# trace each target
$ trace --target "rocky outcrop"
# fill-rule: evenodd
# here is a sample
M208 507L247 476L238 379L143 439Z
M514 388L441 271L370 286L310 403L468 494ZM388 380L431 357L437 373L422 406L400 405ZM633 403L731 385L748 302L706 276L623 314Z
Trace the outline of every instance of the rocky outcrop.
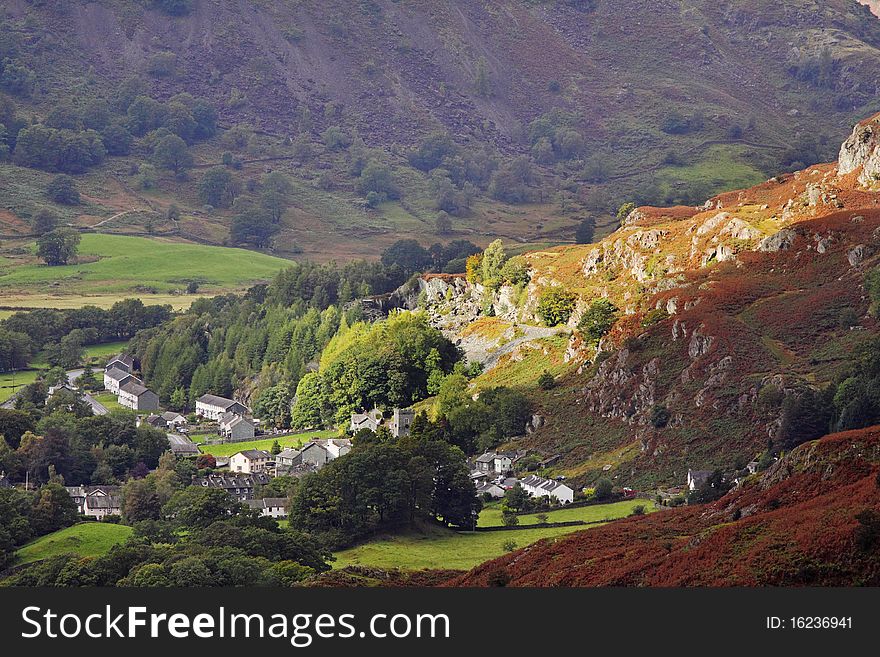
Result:
M765 238L758 244L758 250L765 252L776 252L789 249L798 235L794 230L785 228L776 233Z
M845 175L858 171L858 180L861 185L868 186L874 184L880 177L880 114L867 121L856 125L851 135L843 144L840 151L838 161L838 174Z

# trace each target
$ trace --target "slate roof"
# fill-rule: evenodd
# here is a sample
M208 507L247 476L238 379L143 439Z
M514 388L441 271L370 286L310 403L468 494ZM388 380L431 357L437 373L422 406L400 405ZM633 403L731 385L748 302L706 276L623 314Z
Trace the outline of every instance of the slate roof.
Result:
M107 368L118 367L118 363L124 367L119 367L119 369L128 368L129 371L134 368L134 359L132 356L124 354L120 354L111 358L108 362Z
M204 394L197 401L207 405L213 406L225 409L231 408L234 404L239 403L234 400L211 394Z
M265 450L253 449L243 450L237 453L242 455L251 460L271 458L271 453Z
M121 369L114 366L105 372L105 375L111 379L118 381L122 381L127 377L135 378L131 373Z
M120 390L133 395L139 397L148 392L151 391L136 379L133 379L120 386Z
M522 485L536 488L549 493L562 487L569 488L563 482L543 478L536 475L529 475L521 481Z

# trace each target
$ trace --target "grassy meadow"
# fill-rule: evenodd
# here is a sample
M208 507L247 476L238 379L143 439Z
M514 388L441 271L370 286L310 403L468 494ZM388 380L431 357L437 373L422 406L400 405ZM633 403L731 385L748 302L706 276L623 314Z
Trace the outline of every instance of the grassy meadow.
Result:
M338 437L338 432L333 430L307 432L300 434L268 438L250 441L209 445L200 445L200 450L204 453L209 453L216 457L226 457L243 450L254 449L270 450L273 444L277 440L281 447L298 447L311 440ZM197 442L200 437L196 434L193 438Z
M504 554L511 540L518 549L542 539L554 538L590 528L582 526L553 527L492 532L458 532L433 526L427 526L418 531L380 537L367 543L336 553L334 568L356 565L383 568L400 568L406 570L435 569L468 569ZM589 521L612 520L628 516L636 504L646 505L646 511L653 510L653 505L643 500L631 500L624 502L548 512L548 521L584 520ZM500 508L490 507L482 511L477 525L487 526L500 524ZM538 521L532 516L523 516L520 521L522 525Z
M132 532L131 527L117 524L96 522L84 522L41 537L25 545L17 551L17 565L30 563L66 553L74 553L84 557L105 555L116 544L125 541Z
M195 297L241 289L261 280L271 279L276 272L290 264L288 260L247 250L171 241L164 239L105 234L86 233L82 235L78 263L61 266L49 267L29 259L5 258L0 264L0 307L75 307L88 304L108 306L124 297L139 297L147 304L166 303L176 300L188 306ZM201 294L179 295L190 281L199 282Z

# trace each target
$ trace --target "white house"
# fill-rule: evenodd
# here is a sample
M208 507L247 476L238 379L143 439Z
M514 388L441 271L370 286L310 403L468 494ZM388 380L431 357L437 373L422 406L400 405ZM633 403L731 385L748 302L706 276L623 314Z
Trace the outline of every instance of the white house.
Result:
M272 460L272 455L267 450L251 449L238 452L230 457L229 468L232 472L236 472L248 474L262 472L267 468L267 464Z
M519 481L519 482L525 492L534 497L542 497L549 496L564 504L573 502L575 491L560 481L547 479L534 475L530 475Z
M114 366L108 370L105 370L103 377L104 388L108 391L114 394L118 394L121 385L130 381L140 381L130 373Z
M161 416L165 422L167 427L172 430L179 429L187 425L187 420L182 414L172 411L168 411L161 414Z
M135 411L147 411L158 410L159 406L159 399L157 395L146 387L140 382L136 380L130 380L119 387L118 396L118 403Z
M247 500L246 503L252 510L257 510L263 516L279 519L287 517L287 508L288 502L287 498L263 498L258 500Z
M504 474L511 471L513 466L513 461L508 455L491 452L486 452L475 459L475 466L478 471L486 473L491 473Z
M277 467L289 467L300 464L302 462L300 449L286 448L277 454L275 458Z
M220 434L233 442L249 440L253 439L255 435L255 427L253 423L245 417L236 413L228 412L221 416L218 421Z
M205 418L212 420L218 420L225 414L230 412L239 415L246 415L250 410L242 404L233 400L210 394L205 394L196 400L196 414Z
M79 513L88 517L100 519L108 515L121 515L121 505L120 488L116 486L76 486L65 488L76 506Z
M712 471L698 470L690 470L689 468L687 475L687 487L689 491L693 491L701 487L708 480L712 473Z
M384 420L381 410L375 409L365 413L352 413L349 429L353 433L365 429L375 432L382 424Z
M300 451L300 463L314 466L318 468L335 459L348 453L351 449L351 441L347 439L327 439L325 440L317 440L311 441L302 447Z
M387 423L382 413L378 408L365 413L352 413L349 429L352 433L365 429L375 432L382 426L387 426L391 433L395 437L401 437L409 435L411 425L416 414L410 409L393 408L393 413L391 418Z
M105 371L107 371L114 367L123 371L130 373L134 371L134 359L131 355L119 354L111 358L105 366Z

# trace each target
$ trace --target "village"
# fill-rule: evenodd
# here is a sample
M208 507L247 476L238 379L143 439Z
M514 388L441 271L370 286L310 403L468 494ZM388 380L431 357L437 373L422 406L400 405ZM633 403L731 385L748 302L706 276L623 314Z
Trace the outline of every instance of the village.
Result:
M222 490L261 515L277 519L287 518L289 500L284 497L261 497L258 492L278 476L299 477L319 470L327 464L352 451L352 436L363 430L375 433L383 428L396 438L408 436L416 413L411 409L393 408L388 417L379 409L352 414L346 432L339 437L311 439L299 446L273 450L245 448L225 456L211 457L211 467L205 474L193 477L191 485ZM135 360L129 355L121 354L111 358L104 367L103 382L105 390L116 395L120 405L136 413L138 426L143 423L166 432L170 451L178 457L193 458L210 454L210 444L199 444L190 437L195 430L212 429L221 444L245 443L261 436L284 436L274 429L267 432L247 406L235 400L212 394L204 394L195 401L195 412L188 417L181 412L161 410L158 396L138 379ZM584 494L565 483L565 477L546 478L516 467L529 453L520 451L488 451L469 459L470 477L477 495L487 502L501 500L516 486L530 497L548 507L559 507L583 501ZM66 486L80 514L87 518L100 520L121 514L122 502L119 485L95 485ZM674 506L676 500L705 486L713 475L713 470L688 470L685 485L659 492L657 503ZM622 486L621 498L637 497L636 490ZM747 473L756 473L759 464L754 461L747 465ZM73 384L61 387L76 391ZM546 460L543 465L554 462L555 457Z

